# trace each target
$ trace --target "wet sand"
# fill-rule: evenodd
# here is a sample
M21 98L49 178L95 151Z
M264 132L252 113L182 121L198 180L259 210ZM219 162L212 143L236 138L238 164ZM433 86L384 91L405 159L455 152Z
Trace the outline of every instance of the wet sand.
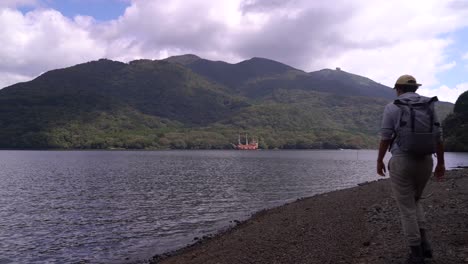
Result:
M269 264L282 263L307 264L364 263L402 263L409 252L401 230L398 210L392 197L388 179L384 179L352 188L319 195L299 200L289 204L260 212L229 230L208 238L204 238L193 245L171 253L155 256L149 263L174 264L221 264L260 263ZM432 264L453 264L468 263L468 169L448 171L443 183L431 179L425 191L423 203L426 213L434 250L434 259L426 262Z

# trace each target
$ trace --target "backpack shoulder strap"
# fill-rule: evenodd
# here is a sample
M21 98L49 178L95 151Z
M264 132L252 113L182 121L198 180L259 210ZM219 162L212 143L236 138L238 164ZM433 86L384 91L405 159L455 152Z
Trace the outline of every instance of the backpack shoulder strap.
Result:
M409 103L407 100L395 99L393 103L399 109L397 122L394 133L388 148L388 152L391 152L391 147L392 149L393 144L395 144L395 141L398 136L398 131L399 129L402 125L402 120L403 112L404 112L403 108L410 107ZM406 125L406 124L407 123L403 124Z
M395 99L393 103L398 106L400 105L404 105L408 106L410 104L409 101L405 100L397 99Z
M435 97L430 98L428 102L429 103L431 103L439 101L437 97L438 96L433 96Z

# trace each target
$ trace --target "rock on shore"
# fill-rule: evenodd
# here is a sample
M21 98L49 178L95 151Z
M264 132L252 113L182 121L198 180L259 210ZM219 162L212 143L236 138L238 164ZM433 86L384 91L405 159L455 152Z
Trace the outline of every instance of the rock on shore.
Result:
M401 230L397 207L392 197L388 180L381 180L353 188L319 195L304 199L279 207L257 213L248 220L227 231L210 238L205 238L191 246L163 256L155 256L149 263L174 264L226 264L255 263L270 264L279 263L306 264L370 263L375 264L402 263L407 255L407 247ZM426 262L432 264L453 264L468 263L468 169L448 171L444 182L438 182L431 179L425 191L423 203L425 209L433 243L434 259Z

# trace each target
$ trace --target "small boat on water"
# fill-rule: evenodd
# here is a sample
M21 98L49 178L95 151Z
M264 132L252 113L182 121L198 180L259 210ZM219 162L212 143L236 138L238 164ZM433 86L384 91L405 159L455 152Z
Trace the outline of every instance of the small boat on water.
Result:
M257 140L253 139L249 144L248 138L246 133L245 136L245 144L242 144L241 141L241 137L239 133L238 143L237 145L233 144L232 144L235 149L242 150L257 150L258 148L258 144Z

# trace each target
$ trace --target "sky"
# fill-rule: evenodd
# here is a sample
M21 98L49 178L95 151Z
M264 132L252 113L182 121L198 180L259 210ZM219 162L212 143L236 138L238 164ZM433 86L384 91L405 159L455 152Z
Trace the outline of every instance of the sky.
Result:
M353 0L133 0L0 0L0 89L18 82L28 81L47 71L103 58L126 62L138 59L162 59L172 55L193 54L212 60L221 60L234 63L254 57L263 57L278 61L308 72L322 69L339 67L345 71L364 76L391 87L400 75L411 74L422 84L419 93L428 96L438 96L440 100L454 103L461 93L468 90L468 0L392 0Z

